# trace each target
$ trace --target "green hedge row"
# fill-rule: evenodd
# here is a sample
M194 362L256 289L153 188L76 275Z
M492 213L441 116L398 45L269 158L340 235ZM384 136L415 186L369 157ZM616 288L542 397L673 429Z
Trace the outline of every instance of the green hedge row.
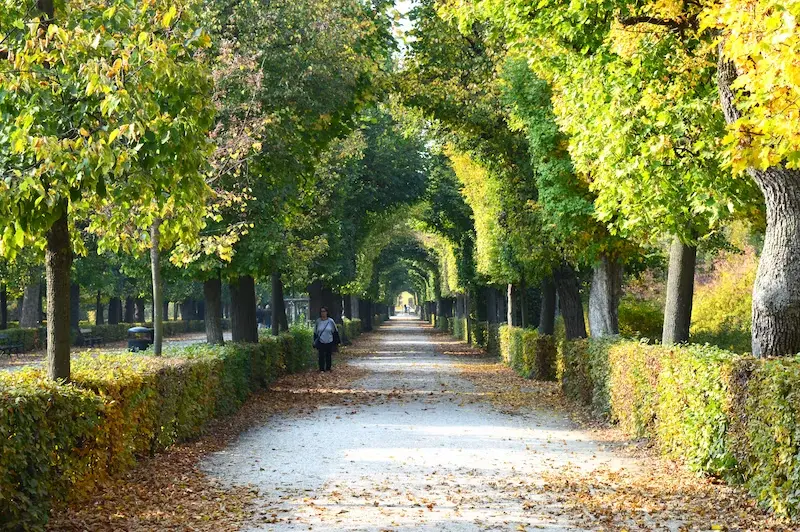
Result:
M593 408L596 413L616 423L630 436L653 438L666 455L684 461L691 469L744 483L762 504L781 515L800 515L800 362L800 357L777 359L757 359L706 345L690 345L668 347L630 340L605 339L560 342L559 355L563 364L562 388L568 396Z
M353 319L343 318L343 326L346 337L350 340L354 339L361 334L362 330L362 323L360 319Z
M499 352L503 362L520 375L526 378L541 380L556 380L557 354L556 345L554 337L547 335L539 335L536 330L509 326L504 324L499 326Z
M7 530L37 530L46 523L51 504L90 492L98 481L132 467L139 458L162 450L175 443L197 436L205 424L214 417L234 412L253 391L264 387L278 376L310 367L314 361L311 331L306 329L294 329L277 337L263 338L256 344L196 345L168 351L160 358L131 354L113 354L86 355L74 361L71 385L60 385L46 381L41 370L29 369L21 372L0 374L0 438L3 442L3 451L0 455L0 527Z

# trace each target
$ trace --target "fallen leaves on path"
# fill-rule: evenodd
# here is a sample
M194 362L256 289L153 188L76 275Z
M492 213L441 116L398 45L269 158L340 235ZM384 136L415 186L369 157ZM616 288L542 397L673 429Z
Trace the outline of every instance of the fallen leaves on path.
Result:
M199 466L204 456L222 449L246 429L265 423L270 416L291 411L296 415L310 414L321 405L346 403L352 399L339 391L350 389L352 382L365 374L364 370L345 364L337 364L331 373L308 372L287 376L277 381L270 389L253 395L235 415L214 421L199 440L175 446L166 452L140 462L135 469L102 485L90 500L76 502L65 508L55 508L48 529L62 531L234 531L253 519L257 511L252 503L258 496L257 492L246 486L222 486L203 472Z

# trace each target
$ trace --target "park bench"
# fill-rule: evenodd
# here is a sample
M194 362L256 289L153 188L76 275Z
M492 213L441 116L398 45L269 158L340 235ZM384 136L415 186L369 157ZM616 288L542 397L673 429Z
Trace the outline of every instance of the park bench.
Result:
M103 337L99 335L95 335L90 328L81 328L80 330L82 342L83 346L88 347L95 347L104 344L105 342Z
M23 345L20 343L16 343L6 334L0 334L0 354L10 355L15 354L21 353L23 349Z

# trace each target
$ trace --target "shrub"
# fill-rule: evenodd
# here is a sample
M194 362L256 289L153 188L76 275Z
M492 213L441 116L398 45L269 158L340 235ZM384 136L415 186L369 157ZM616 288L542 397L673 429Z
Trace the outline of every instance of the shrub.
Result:
M601 370L597 364L593 368L594 396L593 405L598 412L605 414L627 434L634 437L652 437L655 433L656 411L658 400L657 387L662 361L667 351L662 347L635 341L616 341L608 339L604 341L590 341L590 350L605 350L608 355L595 357L595 363L606 360L608 365L607 370Z
M488 347L488 342L489 322L472 322L472 346L485 349Z
M618 312L620 335L629 338L644 338L655 341L660 341L662 337L663 317L663 308L659 302L648 300L643 300L626 297L620 301Z
M488 353L494 356L500 356L500 329L501 325L496 323L489 323L487 329L486 349Z
M43 379L41 370L0 374L0 435L4 443L0 464L0 521L14 529L37 528L46 522L51 501L78 495L92 488L96 481L132 467L140 456L149 455L180 441L197 436L208 421L217 416L234 412L254 390L267 384L280 375L305 369L313 363L312 334L308 328L294 328L280 336L261 339L257 344L195 345L184 348L167 349L164 357L130 354L108 354L84 355L73 362L72 385L57 385Z
M739 463L739 471L746 480L747 487L765 506L779 514L797 515L800 511L800 409L800 357L760 360L744 358L736 362L731 378L732 400L730 440L729 447L734 451Z
M662 451L670 457L683 460L693 470L719 475L727 474L735 468L736 460L730 449L726 436L729 425L729 413L730 381L736 356L732 353L708 346L689 345L670 349L663 348L662 369L658 379L657 436Z
M352 339L355 338L361 334L361 319L352 319L344 318L343 321L344 331L348 339Z
M17 327L4 330L0 330L0 334L7 336L9 343L21 345L23 353L37 348L44 347L46 339L40 335L43 329L33 328L19 328Z
M556 352L555 339L550 336L540 336L536 330L501 325L499 329L500 341L500 354L505 364L512 368L515 372L524 377L541 380L554 380L556 372Z

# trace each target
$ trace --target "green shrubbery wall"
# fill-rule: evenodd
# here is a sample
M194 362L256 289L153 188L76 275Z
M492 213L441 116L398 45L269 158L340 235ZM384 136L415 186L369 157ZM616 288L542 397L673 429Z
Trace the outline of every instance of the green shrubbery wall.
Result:
M4 443L0 457L0 521L6 529L35 529L46 521L51 502L79 495L91 489L96 481L130 468L139 458L161 450L175 443L198 435L204 424L214 417L235 412L252 392L284 374L310 367L314 361L310 329L294 329L277 337L262 338L257 344L195 345L180 349L167 349L164 357L113 354L86 355L74 361L71 385L59 385L46 381L41 371L32 369L0 375L0 437Z

